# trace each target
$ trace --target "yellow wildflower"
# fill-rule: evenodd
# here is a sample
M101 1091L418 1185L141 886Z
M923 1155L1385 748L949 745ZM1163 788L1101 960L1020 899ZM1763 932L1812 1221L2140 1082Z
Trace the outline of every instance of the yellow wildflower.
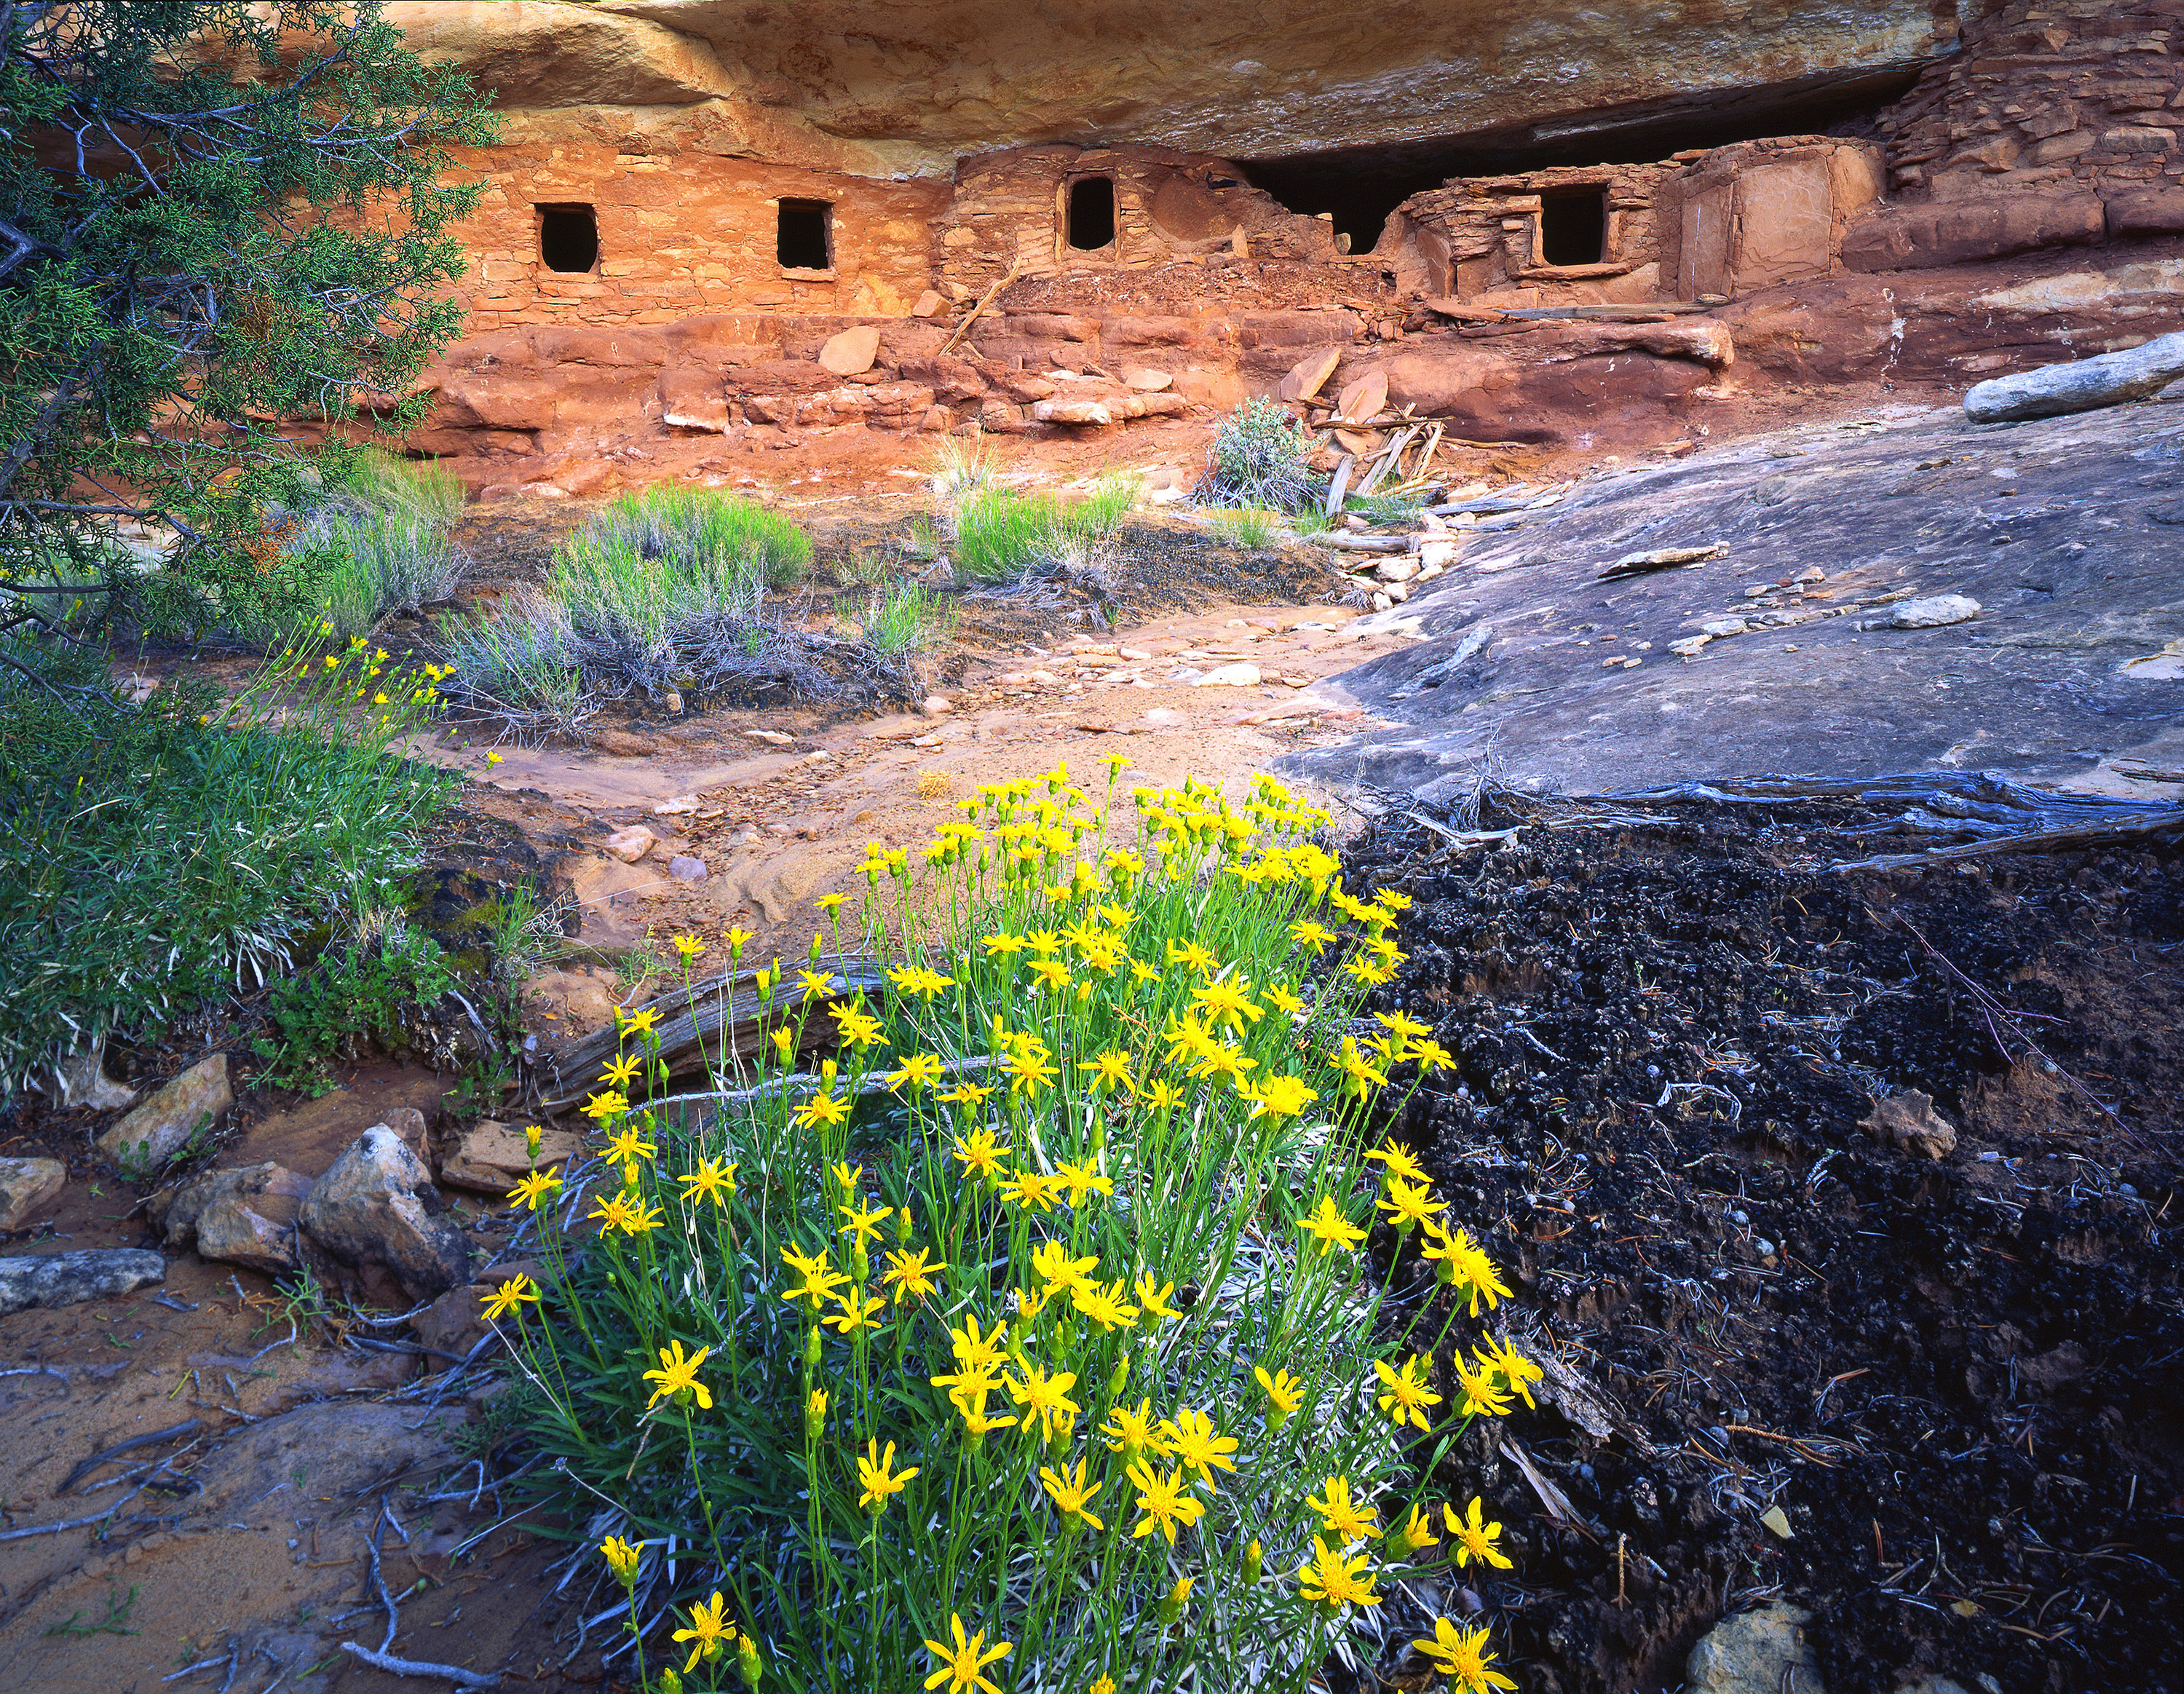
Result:
M1071 1432L1081 1407L1067 1396L1077 1379L1075 1374L1058 1372L1049 1374L1028 1361L1023 1363L1023 1379L1005 1376L1001 1384L1014 1403L1024 1409L1024 1426L1028 1430L1035 1418L1047 1438L1052 1440L1057 1433L1065 1437Z
M673 1398L686 1391L693 1393L701 1410L712 1410L713 1400L708 1389L696 1379L696 1371L710 1354L710 1348L700 1348L695 1355L685 1358L680 1340L670 1342L670 1348L658 1351L662 1369L644 1371L642 1379L660 1384L646 1404L648 1412L663 1398Z
M1299 1568L1300 1593L1302 1598L1339 1610L1346 1605L1372 1606L1381 1603L1366 1554L1347 1555L1315 1537L1313 1557Z
M862 1330L877 1330L881 1327L873 1316L885 1307L884 1297L877 1295L866 1296L862 1288L852 1285L846 1293L834 1295L838 1312L822 1318L822 1323L837 1329L844 1338Z
M1183 1314L1167 1303L1176 1286L1172 1281L1161 1284L1150 1273L1142 1273L1134 1281L1134 1290L1146 1315L1170 1321L1181 1321Z
M894 1287L898 1305L906 1299L922 1297L938 1287L937 1274L947 1268L945 1262L927 1262L927 1250L920 1247L913 1251L889 1251L887 1256L890 1268L882 1279Z
M884 1511L887 1501L920 1474L920 1468L913 1467L890 1474L894 1458L895 1443L889 1441L883 1455L877 1438L868 1440L866 1455L860 1457L856 1464L862 1491L858 1503L861 1508L871 1510L876 1517Z
M608 1536L600 1545L599 1550L616 1577L627 1586L638 1569L640 1556L639 1549L617 1536Z
M1056 1163L1056 1179L1067 1191L1069 1204L1073 1207L1081 1206L1092 1191L1111 1196L1113 1192L1113 1181L1093 1167L1092 1162L1089 1159L1081 1165L1065 1161Z
M526 1303L537 1303L541 1296L528 1275L519 1273L499 1283L491 1295L484 1296L485 1315L488 1319L498 1320L517 1312Z
M1476 1560L1496 1569L1511 1569L1513 1563L1499 1550L1497 1540L1502 1528L1499 1523L1483 1523L1483 1501L1475 1496L1469 1505L1468 1516L1459 1515L1452 1503L1443 1505L1444 1522L1456 1544L1455 1557L1459 1568Z
M1474 1353L1482 1371L1490 1371L1499 1375L1505 1390L1521 1397L1529 1408L1536 1407L1527 1385L1544 1378L1543 1369L1528 1357L1516 1350L1504 1336L1491 1337L1484 1346L1474 1346Z
M509 1199L521 1202L533 1211L538 1209L553 1193L561 1189L563 1184L559 1178L545 1172L535 1171L516 1182L510 1192Z
M737 1192L736 1176L738 1165L716 1159L701 1162L696 1170L676 1179L683 1187L683 1201L689 1202L709 1198L717 1208L725 1207L727 1198Z
M1383 1162L1389 1178L1421 1184L1429 1180L1426 1174L1407 1148L1391 1142L1384 1144L1379 1148L1364 1155L1367 1161Z
M1136 1502L1141 1515L1132 1530L1133 1538L1142 1538L1157 1530L1173 1547L1176 1543L1178 1528L1195 1524L1205 1510L1204 1503L1184 1491L1184 1474L1181 1469L1162 1475L1141 1461L1128 1466L1126 1475L1140 1490Z
M1390 1532L1406 1554L1414 1553L1440 1544L1431 1528L1430 1518L1414 1503L1405 1523Z
M1326 1530L1340 1546L1379 1535L1377 1512L1369 1507L1352 1500L1347 1476L1337 1475L1327 1478L1324 1485L1325 1500L1308 1496L1306 1505L1320 1517Z
M1236 1467L1228 1456L1240 1446L1237 1439L1218 1434L1208 1413L1187 1407L1180 1410L1175 1418L1163 1422L1158 1431L1167 1450L1185 1470L1197 1470L1201 1481L1211 1490L1214 1485L1213 1467L1233 1473Z
M694 1606L690 1613L691 1628L673 1631L672 1639L677 1644L687 1641L695 1642L682 1674L688 1676L702 1659L710 1659L719 1652L724 1643L733 1644L738 1633L724 1620L724 1596L716 1590L707 1602Z
M1345 1248L1354 1248L1366 1239L1367 1231L1350 1223L1331 1196L1322 1195L1315 1211L1299 1221L1298 1228L1324 1245Z
M850 1113L846 1102L835 1098L829 1089L823 1089L805 1101L794 1115L794 1120L800 1128L807 1128L828 1125L844 1121Z
M1266 1393L1275 1411L1275 1416L1268 1420L1277 1429L1297 1408L1303 1400L1303 1385L1284 1368L1279 1368L1270 1377L1264 1366L1255 1367L1254 1376L1262 1391Z
M1087 1503L1104 1485L1104 1480L1095 1480L1088 1485L1084 1479L1085 1461L1080 1458L1071 1470L1061 1474L1048 1467L1040 1468L1039 1479L1066 1520L1078 1519L1096 1531L1104 1529L1103 1521L1087 1508Z
M1057 1200L1060 1184L1057 1179L1033 1171L1018 1171L1001 1179L997 1187L1001 1197L1027 1210L1051 1211Z
M1007 1656L1013 1644L1001 1641L990 1648L984 1648L985 1633L982 1630L970 1635L967 1640L960 1616L950 1615L955 1647L928 1638L924 1644L940 1663L940 1669L927 1678L923 1686L928 1691L936 1689L944 1681L948 1683L947 1694L966 1694L974 1689L985 1691L985 1694L1002 1694L1001 1691L981 1673L984 1665Z
M967 1137L955 1137L952 1143L953 1156L964 1165L967 1173L982 1177L992 1177L1003 1168L1003 1162L1012 1150L999 1145L996 1133L989 1128L979 1128Z
M1445 1617L1435 1619L1434 1637L1413 1639L1412 1645L1448 1678L1454 1694L1493 1694L1494 1690L1515 1690L1518 1686L1514 1680L1489 1668L1496 1655L1484 1651L1490 1632L1484 1627L1468 1631Z
M1374 1360L1374 1369L1386 1391L1378 1398L1377 1404L1399 1426L1409 1422L1422 1431L1431 1428L1424 1409L1441 1402L1443 1397L1432 1391L1424 1378L1428 1362L1415 1354L1399 1370L1392 1369L1383 1361Z

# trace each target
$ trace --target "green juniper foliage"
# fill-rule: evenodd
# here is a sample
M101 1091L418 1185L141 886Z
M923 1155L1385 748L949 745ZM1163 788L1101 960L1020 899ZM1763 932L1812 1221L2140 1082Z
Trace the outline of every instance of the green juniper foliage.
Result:
M241 0L80 0L58 6L0 0L0 627L47 624L56 568L90 576L153 625L187 629L284 618L310 571L284 556L277 512L309 506L309 464L281 420L339 419L366 404L393 430L413 420L418 402L390 402L458 328L460 311L438 291L461 273L464 255L448 226L474 207L478 188L441 181L449 145L493 138L482 102L455 70L421 64L370 0L246 4ZM173 537L159 571L139 572L111 543L113 520L142 517ZM320 465L335 469L355 450L334 441L316 452Z

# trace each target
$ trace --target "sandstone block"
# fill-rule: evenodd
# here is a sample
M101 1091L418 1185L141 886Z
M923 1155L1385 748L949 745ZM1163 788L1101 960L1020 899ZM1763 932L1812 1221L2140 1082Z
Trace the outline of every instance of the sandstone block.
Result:
M274 1196L254 1201L230 1195L207 1206L199 1215L197 1226L197 1251L206 1259L242 1265L273 1276L296 1270L295 1230L300 1201L292 1196Z
M1048 399L1039 401L1032 407L1032 416L1036 421L1077 426L1103 426L1113 422L1113 416L1106 403L1091 400Z
M1142 393L1148 393L1168 388L1174 380L1170 373L1139 367L1127 372L1123 380L1128 387Z
M2184 188L2148 188L2109 194L2106 202L2110 235L2184 233Z
M860 326L845 330L828 339L819 352L818 361L822 368L834 376L845 376L855 375L870 370L877 359L880 340L880 330L875 326Z
M440 1215L443 1205L425 1163L394 1130L383 1124L368 1129L343 1153L302 1203L301 1224L314 1241L337 1259L353 1266L382 1265L393 1273L413 1298L436 1295L468 1280L471 1248L462 1230Z
M66 1184L66 1167L58 1161L39 1158L0 1158L0 1232L20 1229L59 1195Z
M120 1110L131 1105L136 1099L135 1090L107 1077L103 1072L103 1041L92 1046L72 1050L56 1066L56 1087L64 1106L103 1111Z
M153 1170L165 1166L201 1128L214 1124L234 1104L225 1053L216 1053L171 1080L102 1135L96 1143L98 1151L116 1162L134 1168Z
M441 1180L448 1184L503 1197L532 1170L524 1128L487 1119L462 1132L441 1165ZM563 1130L542 1130L538 1168L547 1170L557 1168L581 1152L581 1138Z
M1192 683L1195 687L1251 687L1259 685L1262 680L1261 671L1256 665L1247 661L1223 665L1209 671Z
M2107 231L2106 214L2098 198L2089 192L2075 195L2003 194L1895 208L1854 225L1842 238L1841 260L1847 270L1866 272L1925 268L1971 263L2031 250L2098 242Z

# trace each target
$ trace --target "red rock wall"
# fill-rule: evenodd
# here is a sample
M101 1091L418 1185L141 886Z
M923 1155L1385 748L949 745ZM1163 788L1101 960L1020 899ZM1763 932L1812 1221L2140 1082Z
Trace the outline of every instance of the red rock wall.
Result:
M457 292L476 334L521 325L656 326L696 315L756 308L884 316L904 315L929 284L929 228L949 199L944 182L878 181L718 157L694 151L626 153L611 146L566 143L465 150L459 163L489 181L476 216L455 230L471 259ZM832 272L786 270L777 263L777 201L783 197L832 203L835 265ZM573 203L594 207L601 257L589 275L551 270L541 258L537 206Z
M1954 199L1997 192L2175 186L2184 173L2177 133L2184 122L2184 63L2176 52L2184 36L2184 0L2014 0L1966 31L1961 53L1928 69L1914 92L1883 119L1893 192L1898 198Z

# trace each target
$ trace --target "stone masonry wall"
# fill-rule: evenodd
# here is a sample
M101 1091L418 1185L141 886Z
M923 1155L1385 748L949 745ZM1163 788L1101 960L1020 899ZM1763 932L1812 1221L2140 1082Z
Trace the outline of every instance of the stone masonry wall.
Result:
M2113 190L2175 186L2184 177L2184 151L2177 139L2184 120L2183 0L2013 0L1966 32L1961 53L1933 66L1880 125L1887 139L1891 190L1897 198L1950 200L2028 187L2051 192L2078 184Z
M689 152L630 153L610 146L567 143L466 149L460 162L489 181L476 216L455 229L471 259L456 293L471 311L470 331L480 334L521 325L582 325L592 328L662 325L695 315L755 309L901 317L929 286L929 226L949 199L945 182L877 181ZM777 263L777 201L785 197L832 203L833 270L786 270ZM538 206L582 203L595 209L600 259L589 274L551 270L541 257Z
M1245 182L1236 166L1216 157L1134 145L1088 148L1058 143L966 158L956 170L952 199L938 215L933 245L933 270L940 287L953 297L982 292L1014 267L1025 277L1079 271L1143 270L1230 248L1238 231L1253 257L1329 263L1338 257L1331 220L1299 215ZM1117 240L1104 248L1072 250L1066 243L1064 203L1070 183L1100 175L1114 182Z

